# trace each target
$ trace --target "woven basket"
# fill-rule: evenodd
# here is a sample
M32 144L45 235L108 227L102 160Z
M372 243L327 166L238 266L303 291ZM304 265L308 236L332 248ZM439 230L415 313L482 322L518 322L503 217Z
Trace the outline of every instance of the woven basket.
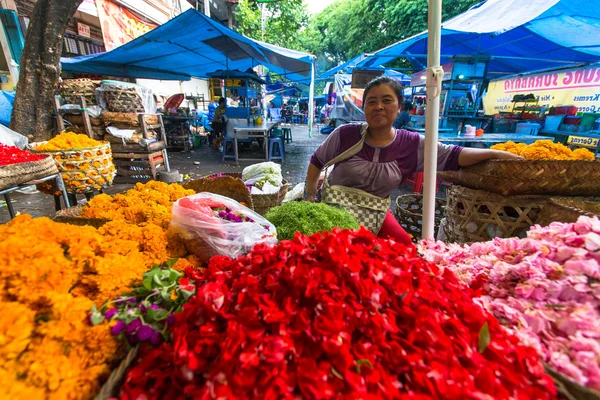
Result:
M57 167L52 157L46 157L37 161L36 161L0 166L0 190L16 186L23 183L58 173Z
M447 189L447 202L446 211L447 223L445 227L445 234L448 242L466 243L488 241L496 237L504 238L513 237L525 237L527 231L533 225L539 212L548 202L548 196L503 196L487 191L476 190L458 186L452 186Z
M68 103L75 104L79 104L79 98L80 96L84 97L88 106L97 104L95 93L95 89L98 87L98 83L86 78L81 79L64 79L60 87L60 94Z
M112 159L110 144L106 142L102 145L90 148L64 150L48 151L39 152L35 150L41 143L31 145L31 151L45 154L49 154L53 157L65 183L66 190L71 193L81 193L95 189L98 190L104 187L111 185L116 172ZM45 192L51 191L51 195L55 193L52 185L43 185L39 188Z
M241 174L238 175L240 177L226 174L220 174L223 176L208 176L195 180L189 181L182 186L186 189L193 189L196 193L207 192L217 194L230 198L240 203L244 203L246 207L253 209L253 200L247 187L241 179Z
M108 110L112 112L125 113L143 113L145 112L142 100L135 88L125 88L114 85L108 85L104 84L102 87L107 104Z
M82 226L86 225L91 226L98 228L111 220L106 219L96 218L87 218L80 216L83 212L84 205L77 205L77 206L58 211L52 219L57 222L66 223L73 225Z
M416 194L407 194L396 197L396 206L394 213L397 220L400 224L412 237L413 241L417 242L421 239L422 229L422 214L423 196ZM437 231L444 215L446 200L435 198L435 231Z
M472 166L463 168L458 171L439 172L437 176L446 181L474 189L486 190L506 196L511 195L533 194L538 195L593 196L600 193L600 161L573 161L551 160L492 160Z
M115 370L114 369L100 391L94 398L94 400L106 400L118 397L121 387L125 380L127 372L136 360L139 353L140 346L138 345L130 350L125 358L121 362Z
M559 394L559 398L570 400L600 400L600 392L591 389L574 382L564 375L545 365L545 370L553 379Z
M554 222L560 222L569 223L576 222L580 216L587 216L589 217L600 216L600 198L566 197L555 197L550 199L548 203L542 210L537 218L536 223L542 226L546 226Z
M112 124L123 124L129 126L130 128L139 126L138 114L133 113L114 112L106 111L102 113L101 118L105 125ZM158 115L150 114L144 116L146 123L150 125L155 125L159 123Z
M254 206L254 210L259 214L264 216L271 208L281 205L291 185L283 178L281 189L277 193L271 194L255 194L251 195L253 200Z

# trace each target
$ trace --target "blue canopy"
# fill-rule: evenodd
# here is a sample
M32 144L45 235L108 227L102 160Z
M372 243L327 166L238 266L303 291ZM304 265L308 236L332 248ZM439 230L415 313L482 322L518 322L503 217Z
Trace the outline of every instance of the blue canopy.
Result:
M496 77L516 73L590 62L600 61L600 2L585 0L488 0L480 3L464 13L442 24L441 54L443 63L450 62L455 55L479 55L491 57L487 74ZM418 70L426 68L428 39L426 31L378 51L358 64L357 68L384 65L397 58L404 57Z
M367 56L363 53L349 60L344 63L337 66L325 72L318 77L319 80L326 79L332 76L341 71L354 68L358 63L364 60Z
M344 63L325 72L319 76L317 80L326 80L330 78L336 74L336 73L343 72L351 73L352 69L356 68L356 67L370 56L365 54L361 54L353 58ZM402 73L395 70L379 66L369 66L367 67L363 67L358 69L369 70L374 70L383 71L385 75L393 78L399 81L404 84L410 84L410 76Z
M61 58L63 71L125 77L170 80L188 80L192 77L205 78L209 73L219 70L235 70L244 71L259 65L267 67L270 71L293 80L309 79L314 56L251 39L239 34L196 10L191 9L164 24L126 44L110 52L72 58Z

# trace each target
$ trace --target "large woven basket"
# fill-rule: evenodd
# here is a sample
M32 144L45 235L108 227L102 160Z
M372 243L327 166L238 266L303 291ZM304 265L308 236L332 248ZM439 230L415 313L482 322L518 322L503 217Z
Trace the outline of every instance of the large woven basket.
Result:
M413 194L406 194L397 197L394 213L397 220L400 224L412 237L415 242L420 241L422 232L423 199L423 195ZM435 203L435 231L437 231L444 216L446 201L443 199L436 198Z
M264 216L271 208L281 205L291 185L283 178L281 189L277 193L269 194L252 194L254 209L257 213Z
M560 222L569 223L576 222L580 216L587 216L589 217L600 216L600 197L593 198L575 197L554 197L549 200L548 204L544 207L537 218L536 223L542 226L546 226L554 222Z
M88 191L101 189L112 184L116 172L112 159L112 154L109 142L106 142L101 145L89 148L37 152L35 148L42 143L31 144L31 151L40 153L49 154L52 156L64 181L67 191L71 193L82 193ZM42 191L54 193L54 188L50 185L49 187L41 186Z
M61 210L56 213L52 219L57 222L66 223L73 225L82 226L88 225L93 227L98 228L111 220L106 219L96 218L86 218L81 216L83 212L84 205L77 205L77 206Z
M527 232L536 219L538 214L548 201L548 197L535 195L523 196L502 196L488 191L476 190L454 185L447 189L447 202L446 211L447 223L445 227L446 241L451 242L464 243L488 241L496 237L504 238L513 237L525 237Z
M68 103L75 104L79 104L79 97L84 97L88 106L97 104L95 93L95 89L98 87L98 83L86 78L81 79L65 79L60 86L60 94Z
M94 400L106 400L118 397L121 388L125 380L129 368L133 366L138 356L140 349L140 345L137 345L130 350L116 369L112 371L107 380L101 388L100 392L94 397Z
M133 127L139 126L139 121L138 114L129 112L128 113L122 112L116 112L106 111L102 113L101 118L105 125L117 125L128 126L130 130L132 126ZM158 115L150 114L144 116L146 123L150 125L155 125L159 123Z
M472 166L463 168L458 171L449 171L437 173L439 177L446 181L474 189L486 190L506 196L527 194L534 195L594 196L600 194L600 161L529 160L492 160Z
M548 365L545 365L546 372L552 377L559 395L559 399L574 400L600 400L600 392L591 389L574 382L566 376L549 367Z
M16 186L23 183L48 176L59 172L53 158L49 156L37 161L36 161L0 166L0 190Z
M115 85L109 85L106 84L102 85L103 91L107 104L108 110L112 112L125 113L143 113L145 112L142 100L140 96L135 88L125 88Z
M222 176L211 175L187 182L183 186L184 188L193 190L197 193L206 192L218 194L232 199L240 203L244 203L246 207L253 209L253 200L247 187L241 179L241 174L238 176L226 174L218 174Z

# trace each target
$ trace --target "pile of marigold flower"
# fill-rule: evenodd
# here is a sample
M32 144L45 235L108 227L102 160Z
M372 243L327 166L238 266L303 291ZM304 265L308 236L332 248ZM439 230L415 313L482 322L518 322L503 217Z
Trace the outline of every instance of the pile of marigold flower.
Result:
M53 151L73 149L80 149L96 147L105 143L90 138L86 135L72 132L65 132L56 136L49 141L39 145L36 147L36 151L40 152L49 151Z
M489 242L466 245L450 245L439 242L427 241L421 243L421 251L426 259L454 272L456 276L481 294L477 301L497 317L506 328L518 336L523 344L535 347L546 364L580 384L600 391L600 219L581 217L576 224L554 223L547 227L534 227L525 239L496 239Z
M180 198L194 194L194 190L188 190L177 184L171 184L155 181L150 181L144 184L138 182L135 187L125 192L112 197L106 194L96 196L84 206L82 216L86 218L94 218L116 220L123 220L129 223L136 224L147 222L157 225L166 230L171 220L171 209L174 202Z
M530 145L509 141L505 143L500 143L492 146L490 149L506 151L523 157L529 160L587 160L592 161L596 159L593 152L583 148L572 150L568 147L560 143L555 143L550 140L539 140Z
M99 229L87 226L75 226L53 222L47 218L32 219L27 215L21 215L0 227L0 333L0 399L85 399L93 397L98 391L100 384L123 355L119 343L105 326L90 326L88 319L89 311L95 303L103 303L140 283L143 275L155 263L185 254L182 248L169 249L163 229L151 224L136 226L117 221L109 222Z
M553 381L545 374L535 349L520 345L518 338L504 330L495 318L473 302L470 289L458 281L453 274L419 258L414 248L377 238L366 230L354 231L336 229L331 233L304 236L299 234L291 241L282 241L276 246L257 245L249 254L235 260L222 256L214 257L197 281L197 290L170 327L172 341L157 348L146 347L138 361L128 373L121 394L123 399L171 399L187 397L198 399L409 399L552 399L556 397Z

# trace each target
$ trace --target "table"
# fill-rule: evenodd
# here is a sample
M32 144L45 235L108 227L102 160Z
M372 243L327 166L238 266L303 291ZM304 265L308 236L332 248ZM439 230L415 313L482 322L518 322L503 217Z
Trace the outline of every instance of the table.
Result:
M57 188L62 192L66 208L71 207L69 199L61 174L57 173L41 178L23 183L6 189L0 190L0 194L2 194L7 204L7 208L11 219L15 217L15 213L14 209L10 200L10 193L23 188L27 186L33 185L54 179L56 183Z
M238 139L264 139L265 149L265 160L268 161L268 132L280 123L276 121L263 121L262 123L256 125L252 124L238 125L233 128L234 136L234 151L236 164L239 160L238 151ZM262 159L246 159L249 160L258 160L262 161ZM243 137L238 137L238 134L243 134Z
M543 136L512 134L511 133L505 134L484 134L481 136L468 137L462 136L443 136L438 138L439 142L446 144L450 144L459 145L465 147L477 147L478 144L484 146L487 144L492 144L503 143L509 141L531 144L539 140L549 140L554 141L553 137Z
M426 132L426 128L406 127L402 129L405 129L411 131L417 132L421 134L423 134ZM438 133L441 134L450 134L454 132L454 129L450 128L438 128Z

